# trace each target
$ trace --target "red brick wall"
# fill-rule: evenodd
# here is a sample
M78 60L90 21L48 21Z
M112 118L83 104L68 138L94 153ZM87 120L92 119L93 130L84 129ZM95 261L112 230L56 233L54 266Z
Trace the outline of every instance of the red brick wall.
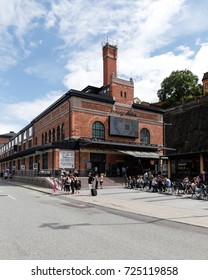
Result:
M3 138L0 137L0 144L3 144L9 142L9 138L5 138L1 137Z
M69 136L69 129L68 105L69 107L67 100L65 103L60 106L56 108L51 112L50 112L45 116L41 119L37 121L34 125L34 136L33 143L35 143L35 138L37 137L38 142L36 143L39 145L41 145L42 141L42 133L48 132L47 133L49 136L49 131L55 129L55 133L56 135L57 127L60 126L64 123L65 127L65 138L67 139Z
M103 47L103 83L104 87L110 84L110 78L112 73L114 73L115 77L117 74L117 67L116 63L117 57L117 48L109 45L107 43L107 45Z
M110 88L112 96L114 97L116 102L124 104L132 105L134 97L134 89L133 85L130 85L130 82L124 81L122 82L124 83L120 83L112 82Z

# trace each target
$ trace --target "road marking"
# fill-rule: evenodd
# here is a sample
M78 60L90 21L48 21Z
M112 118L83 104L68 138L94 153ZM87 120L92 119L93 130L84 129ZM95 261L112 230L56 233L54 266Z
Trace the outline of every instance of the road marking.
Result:
M9 195L7 196L14 200L15 200L17 199Z

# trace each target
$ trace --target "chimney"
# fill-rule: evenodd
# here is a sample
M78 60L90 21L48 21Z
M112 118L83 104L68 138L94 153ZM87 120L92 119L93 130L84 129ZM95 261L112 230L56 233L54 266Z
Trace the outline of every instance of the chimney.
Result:
M104 87L110 84L110 79L113 72L114 77L117 77L117 45L114 43L113 42L109 43L108 37L107 39L104 43L103 41L103 49L102 47L103 53L103 85Z

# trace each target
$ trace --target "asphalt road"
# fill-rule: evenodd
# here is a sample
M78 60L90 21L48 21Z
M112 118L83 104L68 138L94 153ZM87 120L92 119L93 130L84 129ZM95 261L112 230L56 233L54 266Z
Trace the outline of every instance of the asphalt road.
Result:
M70 259L77 260L97 260L130 259L139 260L178 259L197 260L208 259L208 230L204 228L156 219L151 217L145 217L140 215L98 206L84 202L75 200L70 196L60 195L56 196L21 187L15 184L8 184L3 181L0 184L0 260L28 260L32 259L41 260L66 260Z

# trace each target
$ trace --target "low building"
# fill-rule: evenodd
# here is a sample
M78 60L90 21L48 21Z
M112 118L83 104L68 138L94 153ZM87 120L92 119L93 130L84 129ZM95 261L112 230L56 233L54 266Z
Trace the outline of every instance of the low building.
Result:
M8 168L23 174L42 174L46 173L55 174L61 169L69 170L78 169L80 176L86 176L89 170L98 169L99 172L104 172L111 176L117 175L123 166L128 167L129 174L135 175L144 173L145 169L150 169L154 172L158 172L161 164L160 158L163 154L163 118L164 110L149 104L143 103L139 100L134 98L134 83L132 79L126 80L117 77L117 45L105 41L102 48L103 56L103 84L101 87L89 86L80 91L71 89L34 119L13 138L8 144L3 146L0 150L0 166L1 170Z
M208 117L207 113L208 103L208 96L204 95L204 96L195 100L167 110L164 116L164 124L170 124L165 127L165 135L166 143L168 147L173 147L173 150L167 150L166 153L169 159L169 169L172 177L182 177L186 175L193 177L200 174L200 172L204 171L208 172L208 150L207 131Z
M2 145L7 143L12 137L13 139L16 134L12 131L8 132L10 133L2 134L0 136L0 146L2 146Z

